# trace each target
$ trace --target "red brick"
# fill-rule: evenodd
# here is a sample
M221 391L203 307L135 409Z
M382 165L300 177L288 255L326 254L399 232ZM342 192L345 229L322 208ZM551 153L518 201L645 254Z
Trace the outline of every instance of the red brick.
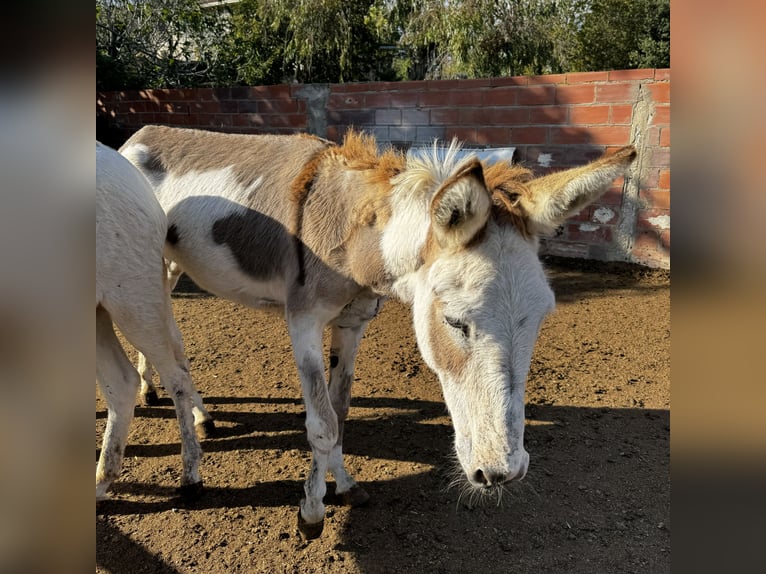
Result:
M656 81L669 81L670 79L671 71L668 67L664 69L656 69L654 77Z
M655 109L655 114L652 120L653 125L670 125L670 105L657 105Z
M655 147L659 146L660 133L660 129L656 127L651 127L645 130L642 143L648 146Z
M558 84L566 82L566 74L548 74L550 75L529 76L528 81L529 85L552 84Z
M375 84L366 82L333 84L330 88L331 95L365 92L370 91L374 88Z
M377 93L371 93L357 96L363 99L366 108L383 108L391 106L391 92L379 92Z
M390 84L392 90L400 91L403 90L421 90L425 89L426 85L425 81L418 80L413 81L405 81L395 82Z
M227 113L237 112L237 102L230 101L224 102L217 102L209 101L207 102L197 101L190 104L189 105L191 112L198 113L213 114L222 112L222 104L227 104ZM228 104L234 103L234 109L228 109Z
M654 102L659 103L670 103L670 84L665 82L666 83L659 83L649 84L645 86L649 91Z
M390 105L393 107L416 107L418 103L418 92L412 91L406 91L404 92L392 92L390 95Z
M529 124L544 124L548 125L555 124L567 124L569 120L568 118L569 106L545 106L543 107L535 107L529 108Z
M517 103L520 105L547 105L555 103L555 99L556 87L549 85L541 85L537 86L531 86L524 88L520 88L517 97Z
M484 123L492 125L506 125L510 126L525 125L529 124L529 108L517 107L488 107L482 108L486 113Z
M449 92L441 90L432 90L434 89L428 91L419 93L418 98L418 106L445 106L450 103L448 100Z
M637 80L646 79L655 79L655 69L631 69L629 70L617 70L609 71L609 81Z
M289 85L281 84L280 85L258 86L253 86L249 87L249 98L254 99L270 99L291 100L292 98L290 87Z
M436 125L457 124L459 115L458 109L452 108L438 108L430 110L430 121L431 125Z
M630 126L594 126L586 128L559 128L555 127L551 128L551 144L576 144L581 143L607 145L626 145L630 140Z
M216 127L227 127L232 125L232 115L218 114L199 114L199 121L200 125Z
M482 125L490 123L488 119L490 115L487 108L477 107L460 107L458 111L459 124L464 125Z
M306 117L302 114L271 114L262 116L267 124L272 127L283 128L302 128L306 127Z
M633 115L633 105L627 104L622 105L620 104L615 104L611 106L611 123L620 125L631 124Z
M640 209L638 213L637 222L638 226L644 229L655 230L659 233L663 228L658 226L657 222L651 222L650 219L668 216L670 215L668 209L654 208L650 208L648 209Z
M568 84L573 84L593 82L606 81L608 78L608 72L582 72L578 73L570 73L566 75L566 80Z
M445 131L445 139L450 140L454 137L464 142L471 143L476 143L477 133L475 128L455 126L448 126Z
M666 190L665 191L653 190L641 190L641 198L644 200L647 207L654 210L662 210L665 212L669 213L670 207L670 192Z
M517 97L518 89L517 87L504 87L496 87L482 92L482 104L487 106L506 105L515 105Z
M599 203L603 205L612 206L620 206L623 201L623 190L619 188L612 187L599 198Z
M449 105L481 105L482 101L482 97L481 92L470 90L456 90L448 93L447 101Z
M660 146L667 147L671 146L671 130L670 125L666 127L662 127L660 131Z
M633 254L650 253L656 252L659 246L658 234L654 231L648 230L641 230L634 236L634 243L632 251Z
M264 118L261 114L251 113L241 113L233 116L232 121L233 126L245 127L262 126L266 123Z
M660 247L665 250L669 252L671 247L670 240L670 236L671 230L667 229L660 233Z
M461 90L467 90L476 91L481 89L490 87L494 85L494 80L481 78L482 79L463 79L457 80L457 88Z
M287 114L299 112L299 103L295 100L284 100L267 99L258 101L258 111L265 113L272 113Z
M670 165L670 148L655 148L650 150L650 159L648 163L649 166L663 168L668 168Z
M504 77L497 77L492 79L492 86L500 87L505 86L526 86L529 84L529 80L528 76L508 76Z
M670 174L670 169L661 169L659 175L659 179L658 188L665 190L670 190L670 183L671 179ZM668 206L669 208L669 201Z
M571 124L578 125L585 125L604 124L609 123L609 118L610 106L604 105L596 105L592 106L574 106L569 109L569 120Z
M560 85L556 87L556 99L557 103L574 104L578 104L593 103L595 96L595 86L586 84L584 85L577 85L573 86L569 85Z
M511 143L514 145L527 145L534 144L538 145L547 143L548 128L540 127L514 127L511 131Z
M638 84L630 83L615 83L615 84L596 85L596 102L610 103L635 102L638 92Z
M365 94L339 94L330 94L328 100L327 107L334 109L354 109L367 106Z
M481 127L476 129L476 138L475 142L479 144L485 145L489 144L494 145L508 145L511 141L511 129L507 127Z

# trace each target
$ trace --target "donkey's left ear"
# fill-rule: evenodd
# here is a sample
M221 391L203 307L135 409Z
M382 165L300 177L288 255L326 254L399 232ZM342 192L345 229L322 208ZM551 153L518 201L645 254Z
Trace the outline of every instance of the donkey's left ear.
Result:
M441 248L456 249L468 243L485 225L489 216L491 205L491 199L485 183L482 164L473 157L460 167L436 192L431 202L432 230Z
M612 155L603 157L587 165L558 172L532 180L528 184L530 193L528 197L521 197L521 203L536 232L549 232L599 197L609 188L615 179L626 174L638 154L633 146L625 146Z

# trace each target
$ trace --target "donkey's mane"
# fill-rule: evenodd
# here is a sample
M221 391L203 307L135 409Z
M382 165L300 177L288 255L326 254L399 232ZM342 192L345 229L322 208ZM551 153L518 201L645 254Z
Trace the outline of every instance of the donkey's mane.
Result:
M513 165L507 162L498 162L491 165L484 165L484 175L486 184L491 194L493 201L492 213L496 222L513 225L525 239L533 236L530 224L529 217L520 200L521 196L531 200L530 190L526 184L534 177L532 171L519 165Z

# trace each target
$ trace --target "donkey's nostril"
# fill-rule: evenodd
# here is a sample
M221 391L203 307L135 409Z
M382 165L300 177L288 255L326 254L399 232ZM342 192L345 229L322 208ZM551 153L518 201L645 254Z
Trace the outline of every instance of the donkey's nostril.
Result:
M486 487L490 487L502 484L508 479L506 474L499 472L489 472L485 473L482 469L477 469L472 476L474 482Z
M480 469L479 469L474 472L473 477L474 482L487 486L488 484L487 478L485 476L482 470Z

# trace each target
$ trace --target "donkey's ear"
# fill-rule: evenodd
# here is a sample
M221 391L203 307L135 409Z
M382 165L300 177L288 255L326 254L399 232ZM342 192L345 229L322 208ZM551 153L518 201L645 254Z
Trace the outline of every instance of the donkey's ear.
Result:
M458 168L454 174L442 184L433 197L431 204L432 227L434 235L440 247L447 249L456 249L468 243L487 222L491 205L491 199L485 183L482 165L477 159L472 158Z
M615 179L626 174L629 167L637 156L634 146L625 146L612 155L603 157L587 165L558 172L532 180L528 184L530 192L529 196L521 199L524 208L535 231L545 233L553 230L568 218L574 215L603 194L610 186Z

